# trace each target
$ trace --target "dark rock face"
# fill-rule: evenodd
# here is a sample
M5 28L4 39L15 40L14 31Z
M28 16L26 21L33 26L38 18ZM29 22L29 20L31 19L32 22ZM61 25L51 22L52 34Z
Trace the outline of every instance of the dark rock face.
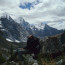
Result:
M62 54L62 52L65 52L65 32L63 32L63 33L55 36L51 36L46 38L42 46L42 53L47 54L53 55L54 56L58 56Z
M58 30L49 26L46 24L44 29L43 32L44 35L41 35L45 37L46 36L50 36L62 33L63 31L62 30Z
M16 23L10 16L8 20L7 18L2 18L0 19L3 27L3 29L5 29L4 33L4 37L7 38L8 38L13 41L16 42L16 40L24 42L26 41L28 35L29 35L27 31L22 28L23 27L19 25L21 24Z
M44 43L43 48L44 48L43 52L46 53L51 53L49 54L53 53L57 53L62 51L63 50L62 45L62 44L58 38L56 37L48 37L46 41Z

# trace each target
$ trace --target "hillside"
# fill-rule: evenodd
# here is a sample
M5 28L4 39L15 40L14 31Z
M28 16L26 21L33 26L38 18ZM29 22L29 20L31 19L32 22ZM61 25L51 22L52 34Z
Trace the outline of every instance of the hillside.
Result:
M0 33L0 49L3 48L10 49L12 43L8 42L2 35L3 34L1 30ZM14 48L17 47L17 46L13 44Z
M65 62L64 61L65 57L64 53L65 54L64 52L65 48L65 40L64 42L65 36L65 32L62 33L58 35L46 37L46 39L42 42L40 42L42 49L39 55L37 60L33 59L33 56L28 54L24 54L23 58L24 56L24 60L21 62L24 62L24 64L23 64L24 65L33 65L31 64L36 63L40 65L45 65L43 64L50 65L48 64L53 65L54 65L58 64L59 65L58 63L62 58L62 62L61 63ZM11 47L11 43L5 40L2 36L2 31L0 31L0 48L10 48ZM21 65L22 65L22 64L19 60L19 59L15 62L14 58L12 63L12 61L9 61L4 64L7 65L7 63L8 63L16 64L21 63ZM16 46L21 47L23 47L22 44L27 44L25 43L19 43L21 44L13 42L14 47L18 47ZM25 63L29 63L27 64L26 64ZM16 59L17 59L17 58L16 57ZM32 60L31 61L31 59L32 59ZM14 62L15 63L13 63L13 62Z

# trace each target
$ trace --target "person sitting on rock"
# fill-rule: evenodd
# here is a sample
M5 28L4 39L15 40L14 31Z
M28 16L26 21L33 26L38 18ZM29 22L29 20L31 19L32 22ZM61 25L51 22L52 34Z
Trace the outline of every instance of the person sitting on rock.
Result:
M22 54L34 54L33 58L36 59L37 59L37 55L39 54L40 50L41 46L40 48L40 43L38 38L33 36L34 35L29 35L31 36L28 36L27 42L27 46L24 48L19 48L17 52L18 52L18 55L20 59L22 56Z
M32 58L37 58L38 53L39 54L41 46L40 48L40 45L39 38L35 37L32 35L31 34L28 38L27 42L27 46L24 48L29 51L27 52L29 53L33 53L35 56Z

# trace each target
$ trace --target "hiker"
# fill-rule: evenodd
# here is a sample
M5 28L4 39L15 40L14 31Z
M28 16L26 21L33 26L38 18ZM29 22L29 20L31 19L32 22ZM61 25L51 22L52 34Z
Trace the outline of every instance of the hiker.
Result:
M21 55L24 54L34 54L33 58L36 59L37 59L37 55L39 54L40 50L41 46L40 48L40 43L38 38L33 36L34 35L29 35L31 36L28 36L27 42L27 46L24 48L20 48L18 52L17 50L19 56L23 56ZM20 57L20 58L21 58L22 57Z
M33 36L34 35L30 35L28 38L27 43L27 45L25 49L28 50L28 53L33 53L34 55L33 59L34 58L37 58L38 53L39 55L40 50L41 46L40 48L40 43L38 38Z

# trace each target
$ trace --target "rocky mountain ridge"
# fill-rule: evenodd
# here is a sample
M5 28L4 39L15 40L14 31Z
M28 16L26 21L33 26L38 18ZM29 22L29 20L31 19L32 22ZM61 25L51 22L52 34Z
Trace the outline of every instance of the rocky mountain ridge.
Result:
M64 31L62 30L58 30L49 26L49 25L41 23L39 24L34 25L30 24L23 19L23 23L21 20L19 20L20 24L23 28L29 32L29 34L31 34L37 37L40 37L51 36L62 33ZM20 19L21 19L21 18L20 17Z
M3 30L4 36L3 34L4 37L9 39L13 41L14 42L19 41L22 42L20 41L25 42L27 39L28 34L29 35L27 31L21 26L19 25L21 24L16 23L11 17L7 18L8 17L4 17L0 18L1 25L0 23L1 27L1 30Z
M41 23L38 25L34 25L30 24L27 22L21 17L17 18L17 20L13 20L10 16L5 14L6 15L3 15L0 19L0 29L4 32L4 36L8 41L13 42L26 42L27 40L27 36L29 35L33 35L37 37L42 38L46 36L50 36L62 33L64 31L62 30L58 30L49 26L49 25ZM19 22L19 23L18 24L18 22Z

